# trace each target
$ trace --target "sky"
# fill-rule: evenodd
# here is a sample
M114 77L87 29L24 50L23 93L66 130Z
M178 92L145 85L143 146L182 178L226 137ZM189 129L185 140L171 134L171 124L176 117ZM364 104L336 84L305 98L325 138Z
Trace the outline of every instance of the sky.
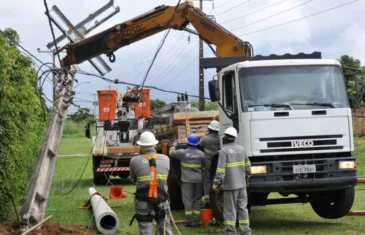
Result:
M323 58L336 59L345 54L351 55L365 63L365 0L360 0L350 3L354 0L217 0L211 1L205 0L202 10L209 15L213 15L218 23L242 39L252 44L256 55L282 54L321 51ZM198 37L183 31L171 31L157 58L147 79L146 84L180 92L186 92L193 95L198 95ZM0 29L13 28L19 33L22 45L44 62L52 62L52 56L47 53L38 53L37 48L47 51L46 45L53 40L45 11L43 0L0 0ZM101 55L113 70L105 76L112 79L140 84L165 32L163 32L115 51L116 62L110 63L105 55ZM178 0L114 0L114 6L120 6L120 12L112 18L86 36L90 36L94 34L135 17L161 5L175 5ZM75 24L79 22L108 2L110 0L46 0L50 9L55 5ZM93 109L92 101L96 98L94 94L98 90L111 88L123 92L126 86L110 84L100 79L79 74L75 77L79 83L76 88L75 104ZM151 99L159 98L167 102L176 101L176 95L151 90ZM204 71L205 79L205 96L209 97L207 83L215 75L215 68ZM88 61L80 64L80 69L93 73L97 73ZM52 89L50 83L46 83L45 92L48 97L52 98ZM213 57L212 51L205 45L204 50L204 57ZM325 12L321 12L346 3L350 4ZM100 19L112 11L111 9L96 19ZM56 37L62 34L54 26ZM70 112L76 111L77 107L71 107ZM194 1L194 5L198 6L198 1ZM91 27L94 21L86 26ZM66 54L62 53L61 58Z

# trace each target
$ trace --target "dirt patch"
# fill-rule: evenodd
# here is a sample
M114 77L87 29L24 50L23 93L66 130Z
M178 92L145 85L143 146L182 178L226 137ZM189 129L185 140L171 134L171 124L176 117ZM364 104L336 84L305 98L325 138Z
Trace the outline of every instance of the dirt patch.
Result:
M83 235L85 234L92 235L93 233L94 228L90 228L88 232L89 233L86 233L87 229L85 226L78 225L64 224L50 223L46 222L42 227L40 230L36 230L31 232L30 234L33 235L61 235L65 234L66 235L70 234L77 235ZM20 232L19 224L15 222L9 222L1 224L0 225L0 235L19 235L23 232L21 230Z

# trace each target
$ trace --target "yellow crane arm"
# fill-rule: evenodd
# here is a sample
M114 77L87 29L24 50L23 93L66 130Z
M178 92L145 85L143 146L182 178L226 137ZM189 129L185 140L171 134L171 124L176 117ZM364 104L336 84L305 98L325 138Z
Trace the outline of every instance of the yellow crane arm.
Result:
M162 5L148 12L130 20L124 22L83 40L69 45L67 49L67 55L62 61L62 66L69 66L75 64L79 64L94 57L105 53L113 63L115 59L113 52L120 48L128 45L170 28L178 30L184 30L189 23L193 25L199 35L199 37L209 44L214 44L216 47L216 56L221 57L244 56L251 56L252 47L249 43L243 41L212 20L199 9L194 7L193 2L187 1L175 7Z

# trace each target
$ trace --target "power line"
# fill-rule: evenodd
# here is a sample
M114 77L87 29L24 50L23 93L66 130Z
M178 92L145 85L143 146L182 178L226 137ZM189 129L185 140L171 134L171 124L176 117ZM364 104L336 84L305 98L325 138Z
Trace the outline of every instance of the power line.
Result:
M176 5L174 13L169 22L168 27L169 27L167 31L164 35L160 44L160 45L157 50L148 69L144 78L141 85L141 89L142 89L146 80L153 65L158 55L158 54L162 48L166 40L168 35L169 35L171 29L170 27L174 19L177 12L178 6L180 4L181 0L178 0L177 4Z
M250 23L246 25L239 27L235 29L229 30L232 31L236 31L236 30L244 28L252 25L266 20L271 18L282 14L287 12L304 5L308 3L313 1L314 0L309 0L307 1L302 3L293 7L292 7L280 12L269 16L256 21Z
M90 73L85 71L80 70L76 72L78 73L89 76L97 77L102 79L110 83L116 84L120 84L134 86L138 87L138 84L137 84L126 82L119 81L118 79L113 80L99 75ZM148 85L144 86L144 87L156 90L167 93L178 94L184 94L183 92L179 92L170 90L166 90L155 86L146 86ZM192 95L188 94L189 97L200 97L197 95ZM210 98L204 97L204 99L208 99Z
M175 61L175 57L174 56L179 53L182 53L185 49L189 43L186 43L185 45L176 51L175 52L173 55L172 61L170 60L169 59L170 64L169 62L168 64L162 72L163 73L161 73L157 76L155 77L157 78L153 80L157 81L156 80L160 82L161 80L162 82L163 78L169 73L165 73L168 72L170 67L174 65L173 61ZM191 51L194 46L187 52L187 54Z
M282 3L282 2L289 1L287 0L283 0L281 1L276 3L263 8L257 10L246 14L236 18L222 22L219 24L224 24L229 22L234 21L238 19L244 18L245 17L259 12L267 9Z
M227 12L237 8L238 7L247 3L251 1L252 0L246 0L246 1L239 4L231 8L227 9L227 10L215 15L216 16L223 15L221 14L227 13Z
M56 53L58 57L60 65L61 67L61 61L59 53L57 44L53 28L50 16L48 7L47 2L47 0L44 0L44 4L46 9L46 13L49 23L53 39L55 46Z
M231 0L226 2L222 4L221 4L216 7L213 8L208 14L209 14L215 10L235 0Z
M170 80L171 81L164 86L168 87L169 83L170 84L184 72L185 72L185 70L193 64L198 58L194 58L194 60L192 60L186 67L185 66L183 70L181 70L181 72L174 77L174 78Z
M348 5L355 2L360 1L358 0L354 0L331 8L326 9L322 11L317 12L294 20L283 23L266 28L260 30L254 31L247 33L239 35L239 37L256 33L264 31L275 28L285 25L302 20L307 18L321 14L338 8Z

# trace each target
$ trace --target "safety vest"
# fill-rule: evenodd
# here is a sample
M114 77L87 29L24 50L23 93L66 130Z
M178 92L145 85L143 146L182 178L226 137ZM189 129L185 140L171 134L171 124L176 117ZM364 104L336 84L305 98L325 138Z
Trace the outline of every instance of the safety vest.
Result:
M156 160L159 154L155 153L152 157L147 154L143 154L144 157L149 161L150 171L150 181L149 188L137 189L136 194L136 199L142 201L146 201L150 204L157 204L165 201L168 199L168 195L165 191L158 188L157 175L157 171Z

